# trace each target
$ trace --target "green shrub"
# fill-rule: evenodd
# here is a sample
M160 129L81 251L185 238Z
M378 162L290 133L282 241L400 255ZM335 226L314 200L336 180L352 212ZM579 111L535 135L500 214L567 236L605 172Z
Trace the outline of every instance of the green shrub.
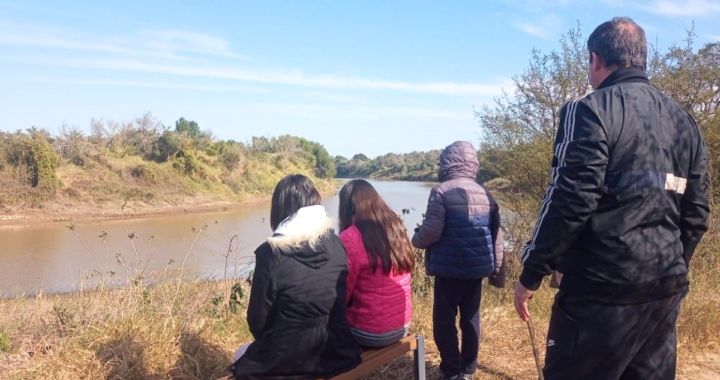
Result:
M225 167L229 171L233 171L239 168L242 160L242 156L238 149L231 147L227 147L222 150L219 156L220 161Z
M173 163L173 167L182 173L189 176L195 174L200 168L200 163L194 153L190 152L184 152L183 155L176 158Z
M50 194L54 194L58 187L59 183L56 174L56 169L60 162L60 158L45 137L39 133L33 132L29 134L16 133L10 141L9 151L5 154L8 163L22 170L26 171L29 185L40 190L45 193Z
M184 140L181 134L169 130L165 130L155 143L152 153L149 158L157 162L165 162L173 158L182 151Z
M158 175L155 170L154 170L147 165L141 164L131 169L130 172L131 176L139 180L144 180L152 184L157 184L159 179Z

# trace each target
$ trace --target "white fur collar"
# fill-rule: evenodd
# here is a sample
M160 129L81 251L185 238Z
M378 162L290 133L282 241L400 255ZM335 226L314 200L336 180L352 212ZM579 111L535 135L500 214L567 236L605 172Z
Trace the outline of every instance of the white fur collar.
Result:
M328 217L324 206L319 205L300 208L297 213L281 222L273 235L267 239L268 243L275 249L283 251L299 247L304 243L309 243L312 247L324 235L328 232L332 224L332 219Z

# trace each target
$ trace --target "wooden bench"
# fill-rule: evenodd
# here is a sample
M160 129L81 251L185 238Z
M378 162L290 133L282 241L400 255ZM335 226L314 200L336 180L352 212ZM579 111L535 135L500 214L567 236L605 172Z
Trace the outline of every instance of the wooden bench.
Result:
M414 352L414 380L425 380L425 345L423 336L411 335L389 346L378 349L367 349L362 351L362 362L359 366L348 372L336 376L329 380L355 380L370 373L374 370L400 357L409 352ZM231 380L229 376L217 380Z

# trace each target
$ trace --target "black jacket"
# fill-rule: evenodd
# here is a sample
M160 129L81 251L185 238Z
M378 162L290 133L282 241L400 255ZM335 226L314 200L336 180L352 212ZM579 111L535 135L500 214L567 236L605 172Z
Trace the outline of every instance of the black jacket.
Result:
M549 186L533 236L522 254L523 270L519 281L528 289L537 290L543 278L555 269L564 274L559 289L594 301L618 304L640 303L684 292L688 286L687 272L694 250L708 227L709 203L708 157L703 137L692 117L676 103L650 84L643 70L627 68L615 71L592 93L567 103L561 111Z
M346 318L345 305L347 266L347 254L339 238L329 228L312 237L315 242L311 248L306 235L299 238L275 235L256 249L256 263L247 315L248 326L255 340L240 359L230 367L236 379L285 379L326 378L352 369L361 363L361 350L351 333Z

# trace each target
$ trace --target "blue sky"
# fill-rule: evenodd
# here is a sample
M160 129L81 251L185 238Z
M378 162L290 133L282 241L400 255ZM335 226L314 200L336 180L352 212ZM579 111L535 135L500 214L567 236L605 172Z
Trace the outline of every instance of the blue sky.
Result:
M682 40L694 21L700 44L720 39L720 0L615 0L377 1L306 1L302 2L256 1L8 1L0 0L0 129L9 130L23 129L34 125L56 131L64 123L87 130L92 117L121 121L133 119L149 111L168 126L181 116L198 122L203 129L211 129L218 138L246 141L254 135L296 134L323 143L332 154L349 156L361 152L370 156L441 148L459 138L478 142L478 127L472 109L488 103L504 89L512 90L510 78L525 69L532 47L548 51L557 47L559 36L580 21L586 37L596 25L618 14L633 17L647 32L648 40L664 47Z

